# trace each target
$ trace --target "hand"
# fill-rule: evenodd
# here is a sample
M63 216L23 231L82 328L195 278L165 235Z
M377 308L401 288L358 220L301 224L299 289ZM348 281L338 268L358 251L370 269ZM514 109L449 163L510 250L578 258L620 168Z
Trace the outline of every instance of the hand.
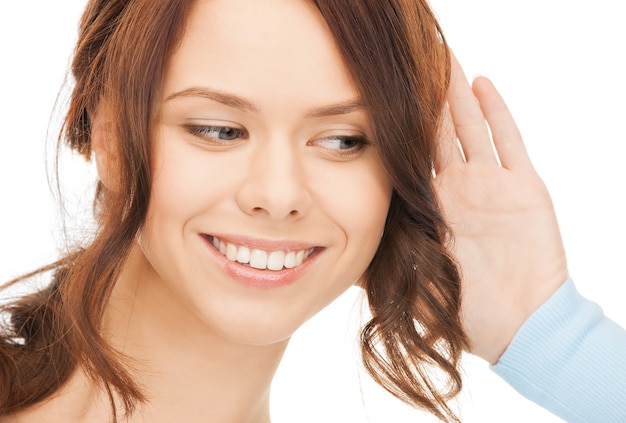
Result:
M491 82L483 77L477 78L470 87L459 64L453 56L451 84L448 99L449 112L444 119L435 171L434 185L445 217L452 231L451 249L459 264L462 280L462 318L471 343L471 352L495 364L525 320L558 289L568 276L565 254L551 199L545 186L533 167L515 123L503 100Z

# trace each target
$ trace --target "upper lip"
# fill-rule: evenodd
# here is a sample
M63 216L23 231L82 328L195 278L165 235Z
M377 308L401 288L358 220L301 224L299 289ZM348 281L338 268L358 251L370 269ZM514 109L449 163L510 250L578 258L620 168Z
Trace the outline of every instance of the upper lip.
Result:
M202 236L209 237L216 237L221 241L227 243L231 243L236 245L268 251L291 251L306 250L321 247L313 243L294 240L274 240L240 235L211 233L211 234L206 233Z

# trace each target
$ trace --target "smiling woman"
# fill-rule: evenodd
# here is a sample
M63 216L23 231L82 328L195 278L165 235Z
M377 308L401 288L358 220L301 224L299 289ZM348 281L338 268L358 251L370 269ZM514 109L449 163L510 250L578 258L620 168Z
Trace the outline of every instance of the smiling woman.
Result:
M90 1L84 14L72 67L74 87L63 131L69 147L95 161L99 179L95 205L97 229L92 241L68 254L53 266L55 280L41 291L8 304L9 325L0 353L14 365L4 368L2 408L20 421L54 415L64 419L194 420L245 422L269 421L269 385L287 342L296 329L354 284L365 287L374 316L362 334L365 363L378 382L409 403L426 408L443 419L456 419L446 401L461 389L457 363L467 342L460 321L458 272L444 245L446 229L435 202L431 181L431 161L449 74L449 57L432 14L426 3L379 2L333 5L323 2L221 0L152 2L138 1ZM448 383L435 387L424 369L433 365L442 370ZM415 59L429 55L427 64Z
M314 6L299 2L245 4L229 1L198 2L188 18L185 33L167 69L154 127L150 204L135 255L127 263L155 273L146 279L136 275L118 280L116 288L130 282L128 292L141 298L176 297L182 319L173 327L192 326L188 319L202 321L202 333L260 346L284 342L302 324L359 279L378 248L392 191L375 146L362 143L337 145L336 138L372 138L372 131L364 108L344 107L360 96L350 82L335 44ZM107 152L96 136L95 157ZM231 31L231 22L237 22L247 30ZM299 60L292 60L298 51L309 52ZM111 160L103 160L101 174L106 171ZM232 51L230 60L214 61L214 57L228 57ZM208 29L206 22L213 22L219 13L220 19ZM258 37L262 32L265 42L259 47Z
M10 289L43 279L43 286L5 301L0 334L0 422L169 421L268 422L270 418L269 388L292 334L346 292L364 291L372 316L360 332L359 348L367 371L378 384L412 407L404 419L390 404L375 421L415 421L415 407L427 410L436 421L510 421L510 403L498 397L503 390L492 380L484 403L502 413L492 420L470 410L481 406L480 396L459 414L451 401L461 390L460 354L468 349L495 364L525 318L562 284L568 273L551 201L528 159L512 120L503 127L493 115L504 116L495 89L482 77L471 90L450 54L427 2L416 0L313 1L275 0L91 0L84 13L72 65L71 94L61 142L94 163L97 173L93 236L75 230L72 247L53 265L9 283ZM366 421L369 417L312 405L349 396L334 383L343 369L337 369L315 389L308 379L278 375L283 391L272 411L273 421ZM327 326L294 370L323 373L319 363L331 332ZM503 289L492 281L539 283L542 289ZM380 396L364 405L368 412L389 401ZM515 403L524 419L528 404ZM494 135L495 158L485 119ZM446 120L446 97L454 122ZM278 418L284 408L296 409Z

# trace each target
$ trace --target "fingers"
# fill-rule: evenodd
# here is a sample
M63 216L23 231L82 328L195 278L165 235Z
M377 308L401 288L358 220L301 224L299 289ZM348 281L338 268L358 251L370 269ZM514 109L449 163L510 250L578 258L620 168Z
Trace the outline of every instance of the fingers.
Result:
M451 55L452 69L449 93L448 98L448 102L456 133L461 145L466 161L483 162L491 164L497 164L490 136L484 116L478 100L468 82L460 65L452 53Z
M448 100L448 108L444 111L439 143L438 158L435 164L435 172L439 171L449 163L462 161L497 165L499 159L501 166L508 169L518 168L533 171L533 167L516 124L504 101L490 80L481 76L475 80L471 88L460 65L452 53L451 55L452 70Z
M526 150L519 130L507 106L491 81L484 77L478 77L473 84L473 92L478 100L483 113L489 125L493 139L494 145L501 163L502 167L509 169L516 168L530 170L534 169Z

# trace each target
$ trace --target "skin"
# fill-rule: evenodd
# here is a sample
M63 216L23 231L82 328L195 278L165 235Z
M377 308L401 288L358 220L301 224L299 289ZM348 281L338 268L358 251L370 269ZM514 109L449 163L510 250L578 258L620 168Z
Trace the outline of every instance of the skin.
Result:
M448 97L449 111L444 127L436 169L435 187L446 218L453 232L453 250L462 271L463 305L463 321L471 343L471 352L492 364L496 363L524 321L560 287L568 275L565 253L552 202L545 186L532 165L515 122L505 103L491 82L485 77L476 78L470 87L458 62L453 57L453 68L450 92Z
M154 190L147 224L118 282L104 323L109 341L133 360L135 370L151 401L130 421L176 421L269 422L269 384L290 337L294 330L360 278L379 243L391 189L372 145L348 156L338 155L335 135L369 134L365 110L313 119L306 117L312 109L358 98L326 27L320 17L305 2L279 1L244 2L239 0L200 1L192 15L182 45L169 68L155 133ZM453 233L452 246L463 272L463 320L471 340L472 352L495 364L524 320L556 290L568 275L565 256L550 197L532 166L510 113L492 84L481 76L470 86L455 61L449 97L450 114L445 124L434 184ZM211 260L199 233L214 233L223 237L311 244L321 249L313 263L296 283L273 290L239 284ZM80 371L52 399L5 421L25 422L66 421L104 421L109 417L106 400ZM224 145L186 132L190 118L194 125L210 123L246 129L249 135ZM208 98L167 98L192 86L208 87L244 98L259 109L230 107ZM116 176L107 172L115 158L107 148L106 129L93 134L99 178L114 189ZM96 114L97 128L107 128L109 117L105 100ZM303 61L292 58L305 50ZM215 9L220 8L220 19L215 19Z
M368 139L371 125L328 28L316 9L309 2L288 0L200 0L192 10L182 42L169 63L154 131L152 192L146 222L117 283L104 320L105 336L113 346L132 360L134 373L150 400L129 419L134 422L269 422L269 386L292 332L360 279L380 243L392 191L375 146ZM107 403L79 372L59 394L19 421L103 421L108 418ZM277 286L267 286L264 278L271 270L258 271L228 262L207 239L215 236L230 243L268 250L312 250L312 254L295 270L296 276ZM112 105L103 100L95 117L94 149L99 176L108 189L118 189L112 169L116 159L109 146ZM248 275L240 278L227 270L233 268Z

